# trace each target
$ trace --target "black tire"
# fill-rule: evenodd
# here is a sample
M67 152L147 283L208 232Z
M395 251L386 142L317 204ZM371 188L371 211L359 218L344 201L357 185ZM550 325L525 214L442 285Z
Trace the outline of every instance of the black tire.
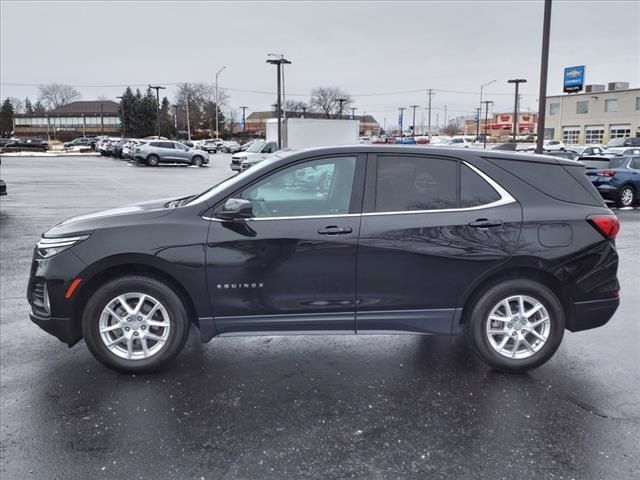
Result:
M635 189L630 185L624 185L620 190L616 199L616 206L619 208L630 207L634 206L637 200L636 195Z
M199 155L193 156L191 164L194 166L200 167L203 165L204 161L203 157Z
M146 160L147 165L154 167L158 165L159 163L159 158L157 155L153 154L151 155L149 155Z
M465 313L465 323L467 338L472 348L482 361L497 370L510 373L521 373L538 367L550 359L558 348L563 338L565 326L565 315L562 305L554 293L549 289L536 281L515 279L504 281L489 288L479 296L475 300ZM529 357L520 359L508 358L500 354L491 346L486 329L489 315L493 308L504 299L517 295L524 295L533 298L542 304L549 314L550 321L548 338L542 347Z
M107 282L96 290L90 298L84 310L82 320L82 329L85 342L89 350L96 359L106 366L117 371L125 373L150 373L158 370L181 352L188 337L190 322L183 302L173 289L162 282L153 278L139 275L132 275L123 277ZM156 353L148 358L136 359L121 358L107 348L100 335L100 317L104 309L110 301L119 296L130 292L140 293L151 296L160 302L168 314L170 326L167 340L163 347Z

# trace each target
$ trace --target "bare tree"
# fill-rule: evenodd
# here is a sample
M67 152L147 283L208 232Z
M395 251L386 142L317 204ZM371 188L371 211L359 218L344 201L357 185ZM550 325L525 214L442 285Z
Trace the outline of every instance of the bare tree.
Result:
M8 98L13 108L14 115L15 114L19 114L24 113L24 102L20 99L16 97L10 97Z
M287 113L300 114L304 111L310 109L304 101L294 100L287 100L285 104L285 109Z
M47 85L39 85L39 90L38 101L48 110L58 108L68 104L77 99L81 98L81 94L73 86L58 84L51 84Z
M239 115L237 110L233 109L229 109L228 115L225 120L227 130L228 130L229 134L233 135L238 125L238 117Z
M215 89L211 84L197 83L179 84L175 103L178 107L178 120L181 125L186 125L186 107L188 98L189 114L189 119L191 128L205 128L214 131L215 127L216 110L215 99ZM227 104L229 96L224 89L218 87L218 109L219 123L224 117L222 114L223 107Z
M456 117L451 119L450 119L448 124L443 130L444 133L451 136L459 134L462 130L464 125L464 117Z
M342 109L343 113L349 108L353 101L349 94L336 87L318 87L311 91L311 97L310 106L324 114L328 118L335 118L339 116L340 104L339 99L345 99L342 103Z

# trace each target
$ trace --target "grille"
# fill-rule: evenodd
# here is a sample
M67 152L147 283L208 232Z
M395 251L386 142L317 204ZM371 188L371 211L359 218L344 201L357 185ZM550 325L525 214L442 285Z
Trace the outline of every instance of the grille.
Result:
M35 314L47 316L49 315L45 298L45 285L44 281L35 281L32 285L31 291L32 301L32 307Z

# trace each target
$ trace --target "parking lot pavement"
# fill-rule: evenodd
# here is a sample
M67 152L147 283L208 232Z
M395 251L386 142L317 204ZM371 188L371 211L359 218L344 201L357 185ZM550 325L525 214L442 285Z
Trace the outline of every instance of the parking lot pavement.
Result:
M567 335L558 353L548 364L527 375L502 375L489 370L469 353L462 338L405 336L339 336L218 338L202 346L194 335L173 366L156 375L120 375L101 366L90 355L82 342L71 350L29 322L25 294L33 244L48 226L73 215L134 202L198 192L229 175L229 155L217 154L208 168L167 166L155 168L138 167L118 160L99 158L3 158L1 177L7 181L9 195L0 200L0 381L1 475L5 479L122 479L216 479L390 479L437 478L470 479L532 478L621 479L638 478L640 463L640 373L638 355L640 281L640 210L618 212L623 227L618 239L622 304L613 319L602 329Z

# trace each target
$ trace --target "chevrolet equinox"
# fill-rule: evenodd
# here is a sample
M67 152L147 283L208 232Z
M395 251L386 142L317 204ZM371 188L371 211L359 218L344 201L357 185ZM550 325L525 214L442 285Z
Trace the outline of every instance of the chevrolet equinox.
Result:
M68 219L46 232L35 247L28 290L32 321L71 347L83 338L91 353L104 365L123 372L154 371L171 360L182 350L192 323L205 343L215 336L322 333L377 334L465 334L473 351L488 365L501 371L522 372L546 362L559 347L565 330L578 331L601 326L610 319L619 305L615 238L620 225L586 177L583 164L559 158L506 152L397 146L360 145L275 153L264 161L202 193L190 197L145 203Z

